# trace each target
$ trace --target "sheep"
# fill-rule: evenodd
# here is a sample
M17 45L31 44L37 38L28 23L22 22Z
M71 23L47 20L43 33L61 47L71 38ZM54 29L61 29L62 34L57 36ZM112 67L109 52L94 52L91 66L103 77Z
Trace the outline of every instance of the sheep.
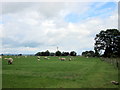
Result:
M119 85L119 82L113 81L110 82L116 85Z
M8 64L12 64L13 60L13 58L5 58L5 60L8 60Z
M40 59L40 56L37 56L38 59Z
M49 59L46 57L44 57L44 59Z
M73 58L69 58L69 61L73 60L71 59Z
M7 58L3 58L6 60L7 60Z
M37 56L37 60L40 61L40 56Z
M36 59L39 61L40 61L40 59Z
M27 56L24 57L27 58Z
M65 61L67 59L65 58L60 58L60 57L58 58L62 61Z
M49 59L51 58L45 57L43 58L45 59Z

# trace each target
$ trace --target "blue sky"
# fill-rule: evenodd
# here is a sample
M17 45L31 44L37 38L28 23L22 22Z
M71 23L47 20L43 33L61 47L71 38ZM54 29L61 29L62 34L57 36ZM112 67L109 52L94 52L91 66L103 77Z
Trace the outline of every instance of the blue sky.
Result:
M116 10L117 6L117 3L113 2L106 2L108 3L104 2L96 2L91 4L89 9L85 12L80 14L72 12L65 17L65 21L73 23L76 23L91 17L100 17L101 18L110 16L112 13L112 11Z
M93 50L94 48L94 39L96 34L100 32L100 30L105 30L111 28L117 28L117 2L76 2L72 3L66 2L68 3L62 2L63 3L54 2L50 2L42 3L44 2L34 3L19 3L15 2L17 3L11 2L13 3L2 3L2 11L4 11L0 14L3 18L0 18L0 29L2 32L0 37L3 41L2 45L3 50L2 53L20 53L29 54L33 53L34 54L40 51L44 51L48 50L52 52L56 52L56 47L58 46L60 51L75 51L79 54L81 54L83 50L84 51L89 50Z

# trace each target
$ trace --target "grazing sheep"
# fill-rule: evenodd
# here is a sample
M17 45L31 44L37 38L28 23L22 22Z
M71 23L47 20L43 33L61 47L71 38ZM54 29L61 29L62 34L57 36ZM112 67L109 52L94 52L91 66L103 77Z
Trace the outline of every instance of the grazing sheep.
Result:
M4 59L8 60L8 64L12 64L13 60L12 58L6 58Z
M7 58L3 58L6 60L7 60Z
M49 59L46 57L44 57L44 59Z
M38 59L40 59L40 56L37 56Z
M36 59L39 61L40 61L40 59Z
M58 58L62 61L65 61L67 59L65 58L60 58L60 57Z
M110 82L116 85L119 85L119 82L113 81Z
M40 56L37 56L37 60L40 61Z
M27 56L24 57L27 58Z
M73 60L71 59L73 58L69 58L69 61Z

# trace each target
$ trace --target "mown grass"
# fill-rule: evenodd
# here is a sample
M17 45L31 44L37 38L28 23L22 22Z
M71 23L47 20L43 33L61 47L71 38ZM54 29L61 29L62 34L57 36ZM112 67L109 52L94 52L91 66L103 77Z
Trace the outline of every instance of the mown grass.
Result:
M78 56L76 57L72 57L72 61L68 61L69 57L65 57L68 59L65 61L61 61L57 58L59 57L48 57L51 59L47 60L43 58L45 57L41 57L40 61L37 61L37 57L33 56L29 56L26 58L23 56L19 57L21 58L16 57L18 58L13 57L14 61L12 65L8 65L7 63L8 62L3 59L2 72L2 83L3 88L118 88L118 85L113 85L110 81L114 80L117 81L118 81L118 72L117 68L113 67L112 65L102 61L98 58L87 58Z

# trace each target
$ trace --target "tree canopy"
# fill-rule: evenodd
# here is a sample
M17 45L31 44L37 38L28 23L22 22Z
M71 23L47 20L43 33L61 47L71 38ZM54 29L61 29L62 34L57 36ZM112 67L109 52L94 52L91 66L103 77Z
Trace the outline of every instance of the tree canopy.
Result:
M60 51L56 51L55 55L57 56L61 56L61 52Z
M34 55L37 56L67 56L71 55L72 56L76 56L77 53L74 51L69 52L71 53L67 52L62 52L58 50L59 51L53 52L49 52L47 49L45 52L41 51L43 52L38 52Z
M103 54L104 57L113 57L111 56L118 57L120 54L120 31L116 29L106 29L108 30L104 31L103 30L99 32L101 33L97 34L96 33L95 42L94 48L96 56L99 56L101 53L101 51L104 51Z
M94 57L95 55L94 51L84 51L86 52L82 52L82 56L88 57L86 56L90 57Z
M78 54L74 51L71 51L70 54L72 56L76 56Z

